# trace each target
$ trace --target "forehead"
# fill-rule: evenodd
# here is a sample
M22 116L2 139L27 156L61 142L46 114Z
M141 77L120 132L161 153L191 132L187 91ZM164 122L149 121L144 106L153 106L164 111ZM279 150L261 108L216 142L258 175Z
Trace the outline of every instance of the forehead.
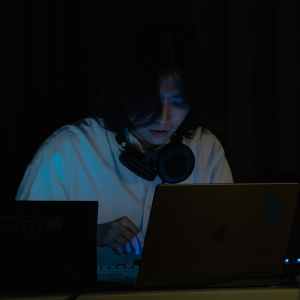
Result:
M178 75L175 77L170 75L170 76L162 78L159 79L159 83L160 91L162 92L167 91L180 90L181 88L181 81Z

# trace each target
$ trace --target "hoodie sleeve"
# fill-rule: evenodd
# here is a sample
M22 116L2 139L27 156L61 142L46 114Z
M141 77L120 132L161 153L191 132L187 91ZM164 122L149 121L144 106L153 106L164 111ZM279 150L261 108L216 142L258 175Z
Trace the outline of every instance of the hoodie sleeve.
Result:
M53 142L51 137L42 144L36 152L31 162L27 167L16 195L15 200L67 200L68 196L66 188L66 183L65 176L63 176L64 163L65 159L64 147L60 147L57 142Z

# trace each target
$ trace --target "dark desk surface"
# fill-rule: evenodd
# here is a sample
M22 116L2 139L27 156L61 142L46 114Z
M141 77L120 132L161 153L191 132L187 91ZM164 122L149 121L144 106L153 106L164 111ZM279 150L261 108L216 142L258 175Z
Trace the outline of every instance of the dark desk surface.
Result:
M30 300L71 300L75 299L80 300L87 300L106 299L115 300L120 299L124 300L141 299L176 300L182 299L185 300L194 300L198 299L205 300L300 300L300 286L288 287L264 287L242 288L229 288L207 289L172 290L152 291L147 291L99 292L94 292L77 294L73 292L71 293L12 293L0 293L0 299L19 300Z

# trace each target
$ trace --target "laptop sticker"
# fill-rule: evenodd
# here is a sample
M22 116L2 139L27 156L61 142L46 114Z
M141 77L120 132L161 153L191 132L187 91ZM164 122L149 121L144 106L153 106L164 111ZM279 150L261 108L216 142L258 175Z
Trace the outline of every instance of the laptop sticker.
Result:
M265 226L268 230L279 218L279 213L278 215L279 208L281 204L283 199L281 198L279 198L275 200L271 197L266 200L266 201L269 211L269 219L268 219L266 224Z

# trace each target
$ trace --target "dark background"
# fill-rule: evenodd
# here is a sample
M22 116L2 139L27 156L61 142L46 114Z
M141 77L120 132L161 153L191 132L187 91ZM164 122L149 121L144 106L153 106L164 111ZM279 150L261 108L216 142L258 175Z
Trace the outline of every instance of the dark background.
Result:
M227 104L221 116L224 132L214 132L225 149L225 154L231 168L235 183L260 182L299 182L300 174L300 117L300 81L299 68L300 0L158 0L132 1L128 0L76 1L49 1L30 0L24 1L2 1L0 5L2 16L1 48L2 52L1 109L1 139L2 143L1 168L1 201L13 200L26 169L37 149L48 136L61 126L89 116L86 106L97 94L116 52L122 43L122 35L130 26L156 20L165 20L175 22L191 31L204 48L208 62ZM300 209L298 204L291 239L299 241L289 244L289 253L300 252Z

